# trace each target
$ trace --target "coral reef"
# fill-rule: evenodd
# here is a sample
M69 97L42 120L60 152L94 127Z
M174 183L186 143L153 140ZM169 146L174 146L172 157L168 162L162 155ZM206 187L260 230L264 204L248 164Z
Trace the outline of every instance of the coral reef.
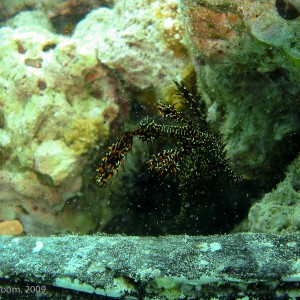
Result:
M84 233L103 228L119 212L108 209L109 191L99 191L89 188L93 159L100 151L108 138L118 135L121 126L128 117L132 103L127 100L131 98L150 111L156 97L165 94L175 94L168 89L171 79L195 81L193 66L185 48L184 29L177 1L114 1L96 1L92 0L80 1L5 1L1 1L0 56L1 60L0 87L0 220L18 219L22 222L25 232L31 234L44 234L75 231Z
M34 11L41 11L47 14L49 18L53 23L63 29L63 24L69 24L69 28L74 26L74 22L79 20L84 17L87 13L96 8L102 6L113 6L113 0L58 0L52 1L42 0L16 0L12 1L8 0L3 0L0 4L0 20L5 20L23 12L27 10ZM75 17L71 18L72 13Z
M77 23L85 17L88 13L102 5L108 1L88 0L83 1L73 0L67 0L53 7L53 12L49 17L52 23L55 28L56 32L61 33L66 35L70 35L73 31Z
M154 14L156 21L155 25L161 34L162 40L167 44L168 48L172 50L176 56L181 56L187 55L187 51L184 39L185 35L185 31L184 29L182 17L179 13L178 2L177 0L168 0L166 1L159 1L155 2Z
M193 51L201 58L197 71L199 78L199 84L204 97L210 105L209 116L211 123L219 126L228 142L228 150L237 168L250 179L259 179L262 183L268 180L281 179L287 164L293 160L299 151L299 111L294 109L299 105L299 51L300 47L298 26L299 22L298 13L292 18L292 9L288 3L296 5L293 1L285 2L284 12L279 0L275 2L269 1L262 2L238 1L234 3L227 1L220 2L211 0L202 2L200 6L194 2L183 7L187 16L193 33L191 37ZM243 229L262 232L273 232L296 231L300 229L297 218L298 211L297 202L299 197L297 190L297 159L290 166L285 179L271 192L265 195L261 201L253 205ZM214 35L210 29L213 19L199 17L206 11L218 18L218 30L219 36ZM206 47L210 44L217 46L213 48ZM221 78L218 74L227 74Z
M81 155L89 154L88 150L95 152L108 137L110 127L118 115L119 106L116 102L116 89L119 81L104 69L97 79L101 86L94 87L86 82L86 74L92 70L100 67L94 52L77 48L78 41L59 36L50 31L51 26L44 28L48 21L46 17L36 20L37 12L23 12L7 22L10 27L4 27L0 29L1 68L0 77L1 92L0 99L1 114L0 141L1 186L0 195L1 200L0 211L0 218L4 220L17 218L22 221L26 233L38 234L75 231L86 232L96 227L97 223L93 224L93 213L82 210L78 203L84 181L83 170L87 163ZM20 25L23 16L27 21L26 25ZM93 95L93 88L98 90L98 95ZM78 199L74 203L72 199ZM33 23L29 22L32 17Z
M208 120L211 126L219 128L223 134L231 160L237 172L249 180L248 196L243 199L260 198L259 202L253 204L248 217L238 230L249 230L261 232L299 231L298 182L299 157L300 145L300 116L298 108L300 96L299 79L300 74L299 1L255 1L241 0L237 1L219 0L180 1L180 7L185 16L185 25L189 34L189 51L195 62L199 92L208 105ZM283 178L289 164L288 172L284 180L278 184ZM270 193L271 187L278 186Z
M67 143L70 144L71 149L77 154L82 154L88 152L91 148L95 147L98 141L98 145L103 145L105 141L109 134L109 128L104 126L104 121L100 118L96 119L77 119L72 123L67 131L66 131L64 136ZM101 141L99 141L99 137L101 137Z
M285 167L295 156L300 147L295 142L299 135L300 125L298 112L295 108L299 103L299 59L300 55L299 32L299 17L291 21L285 19L278 13L274 1L226 1L207 0L203 1L181 1L181 7L186 17L186 25L189 30L190 38L191 52L195 59L198 78L199 91L209 106L208 113L211 124L221 129L227 144L227 148L233 161L240 173L245 175L248 179L269 180L270 176L280 178Z
M47 175L51 181L51 185L58 186L62 185L65 180L69 179L70 174L79 173L76 169L78 165L76 157L67 147L63 142L59 141L54 141L48 140L41 143L37 148L34 154L34 168L36 172L43 175Z
M76 231L82 233L109 228L109 223L120 224L143 214L138 212L134 215L124 213L130 193L136 192L139 184L143 190L142 179L129 177L142 170L142 158L155 152L167 141L149 151L141 143L135 148L140 158L128 155L126 173L121 173L109 189L97 190L89 185L94 160L103 151L106 141L119 135L121 131L130 132L144 115L155 115L156 100L162 101L161 110L166 116L175 113L174 104L178 110L184 108L171 80L186 82L189 88L197 87L208 108L206 121L211 129L222 133L233 168L247 179L259 181L263 187L269 180L274 187L282 177L288 164L294 160L299 151L300 117L298 110L300 96L299 79L300 72L299 1L203 0L168 0L164 1L108 0L6 1L0 2L0 65L0 220L20 220L26 233L39 234ZM298 230L298 224L290 209L297 209L297 187L296 160L290 167L285 180L251 209L249 216L250 228L254 231L271 231ZM190 207L190 219L203 219L208 228L207 216L211 214L222 218L223 208L228 206L229 190L222 193L216 190L204 196L195 191L191 196L195 201L201 199L201 205ZM151 168L158 169L168 161L169 171L177 172L177 153L167 149L160 157L153 157ZM162 216L173 213L172 193L166 197L158 195L167 208L161 206ZM162 184L149 176L152 194L156 196ZM168 179L166 184L175 187L172 191L176 195L179 182ZM219 213L212 209L204 210L218 199ZM131 120L121 128L130 115ZM151 225L158 221L153 216ZM111 198L116 201L110 207ZM126 193L120 197L123 188ZM287 218L280 218L285 213Z

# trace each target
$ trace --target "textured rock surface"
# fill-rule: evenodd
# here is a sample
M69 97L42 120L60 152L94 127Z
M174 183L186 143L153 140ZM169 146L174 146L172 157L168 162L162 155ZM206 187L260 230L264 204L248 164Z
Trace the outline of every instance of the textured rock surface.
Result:
M119 106L116 102L116 90L118 82L97 60L95 53L87 48L76 49L79 41L57 35L49 30L46 16L37 18L37 12L26 12L14 17L18 19L24 17L27 23L9 21L15 29L3 26L0 30L1 67L0 78L1 93L0 98L1 113L0 140L0 174L1 178L0 201L0 220L21 219L26 233L45 233L79 231L86 232L98 225L92 219L93 213L83 211L79 204L69 200L79 197L83 184L83 172L88 156L84 156L89 151L93 152L103 144L109 133L109 128L118 115ZM98 95L94 95L92 83L86 76L96 68L98 82L102 87L97 86Z
M184 72L190 62L189 57L184 57L187 53L184 47L184 31L178 8L177 0L159 1L148 1L146 4L142 1L128 0L130 1L116 1L114 9L101 8L89 14L77 27L74 34L74 38L78 38L84 48L87 47L97 52L97 56L100 61L121 74L126 81L136 87L143 89L151 86L157 89L162 88L162 80L169 84Z
M271 232L275 233L279 232L296 231L300 231L300 156L289 166L285 179L271 192L265 195L261 201L254 204L250 210L248 218L249 226L250 230L256 232Z
M175 91L169 88L173 79L188 78L194 71L185 47L183 23L180 17L177 1L115 1L115 6L111 8L113 1L20 1L3 1L0 5L1 11L0 18L4 26L0 28L0 56L1 60L0 83L0 220L20 219L26 233L39 234L76 231L85 232L103 228L118 210L110 211L107 207L109 190L86 189L93 175L94 166L90 166L106 139L112 134L117 135L121 124L127 118L130 105L128 95L151 111L156 96L167 95L171 102Z
M198 237L187 236L151 237L109 236L68 236L43 238L23 237L0 237L0 262L1 294L14 288L15 297L26 293L27 286L31 287L36 297L50 296L63 299L73 296L77 298L88 299L94 294L110 297L128 297L132 299L197 299L201 298L238 299L295 299L300 296L299 287L299 278L300 238L298 234L290 235L239 234L235 235Z
M272 176L280 174L288 156L295 156L294 136L299 136L299 111L294 109L299 105L299 59L300 55L299 18L290 21L282 18L277 11L274 1L256 1L201 0L197 1L181 1L182 8L185 14L186 25L189 29L189 33L199 77L199 89L210 107L210 120L220 127L228 144L229 153L236 168L249 179L266 179Z
M69 15L72 11L75 15L79 13L78 11L82 10L81 14L86 11L86 7L89 7L88 11L94 8L98 7L102 5L112 5L114 0L83 0L79 1L59 0L52 1L42 0L3 0L0 4L0 10L1 8L0 16L0 20L6 20L16 15L21 12L28 10L38 10L43 11L51 18L60 14L63 15Z
M77 162L76 157L71 150L69 150L65 144L59 141L47 141L39 145L34 155L35 163L35 170L40 173L49 176L52 180L54 185L58 186L72 174L76 173Z

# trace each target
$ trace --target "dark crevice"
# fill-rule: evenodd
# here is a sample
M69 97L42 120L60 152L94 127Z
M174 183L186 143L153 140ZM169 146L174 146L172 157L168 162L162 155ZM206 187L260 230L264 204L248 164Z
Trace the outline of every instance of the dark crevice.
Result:
M276 6L278 14L284 19L287 20L293 20L299 17L300 14L297 8L287 0L276 0Z

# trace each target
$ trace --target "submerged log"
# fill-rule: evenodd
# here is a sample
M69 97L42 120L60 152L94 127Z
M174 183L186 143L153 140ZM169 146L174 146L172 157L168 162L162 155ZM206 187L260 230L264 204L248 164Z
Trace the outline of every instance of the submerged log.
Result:
M88 299L112 297L131 299L194 299L216 297L220 299L243 298L256 298L271 297L281 299L300 296L300 234L285 234L287 235L242 233L219 236L180 236L144 237L112 235L78 236L73 235L46 237L0 237L0 298L15 299L22 293L22 299L37 297L64 299L68 296L75 296L79 299Z

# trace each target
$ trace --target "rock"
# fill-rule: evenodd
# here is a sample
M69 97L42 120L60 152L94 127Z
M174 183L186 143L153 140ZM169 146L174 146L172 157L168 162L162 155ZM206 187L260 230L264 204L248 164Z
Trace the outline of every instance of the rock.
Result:
M28 12L19 14L7 22L10 27L0 27L1 40L0 45L1 66L0 85L1 126L0 172L2 179L0 194L0 218L4 220L9 219L21 219L25 232L33 234L68 232L76 230L90 232L92 223L97 227L90 212L83 213L77 201L74 205L71 200L79 197L83 184L82 175L87 164L87 160L79 155L92 155L104 142L108 135L110 127L118 115L119 106L116 101L119 81L98 62L95 52L83 47L77 51L78 40L68 38L53 33L42 12L41 19L37 20L38 11ZM77 120L85 120L85 124L93 124L95 130L86 130L72 124L83 124ZM87 82L86 77L92 69L97 71L97 80ZM68 218L73 208L73 218ZM96 214L99 219L99 213L94 210L92 214ZM102 190L102 198L106 195ZM87 179L92 176L86 174ZM84 217L92 219L87 221ZM85 201L83 196L80 201Z
M181 8L186 17L185 22L190 41L190 51L195 58L200 93L214 113L214 118L210 119L214 126L221 129L225 139L231 160L237 171L248 179L267 180L275 175L279 178L287 163L292 162L282 158L286 157L295 158L299 147L294 142L294 136L300 134L299 115L294 109L299 105L299 61L300 53L299 32L298 28L300 19L289 21L281 17L278 13L274 1L255 1L241 0L237 1L221 0L206 0L204 1L180 1Z
M35 290L46 297L59 299L72 297L86 299L93 296L113 298L148 299L208 299L212 298L225 299L250 299L283 299L291 297L295 299L300 296L299 287L299 254L300 238L299 234L278 235L274 234L249 234L223 235L221 236L186 236L143 237L114 235L86 236L69 235L57 237L0 237L0 274L2 290L13 288L21 294L27 286L34 286ZM44 290L37 291L37 287Z
M100 8L92 12L82 21L78 25L74 33L74 38L78 39L82 42L80 48L87 47L93 49L97 52L97 57L101 62L120 73L128 83L143 90L148 87L162 88L162 78L164 82L170 82L179 76L190 63L188 56L184 57L187 53L185 47L183 23L181 19L176 0L169 0L164 3L160 1L156 1L144 3L139 1L129 0L125 1L117 1L113 9L104 8Z
M139 102L148 111L153 110L156 96L167 95L169 103L174 103L175 90L170 88L173 79L185 78L194 81L194 69L187 52L184 34L183 20L176 0L146 2L121 0L116 2L88 0L77 2L60 0L55 2L18 0L13 2L3 1L0 5L1 11L0 16L5 26L0 28L0 105L4 123L0 121L1 150L0 155L0 173L4 179L0 193L0 218L17 218L21 220L27 233L40 234L43 230L48 233L99 229L103 228L116 216L121 215L121 209L108 209L110 190L88 188L94 174L93 162L102 151L108 137L120 134L120 127L129 115L131 103ZM57 26L70 24L71 30L65 35L56 33ZM88 210L81 209L87 203L96 209ZM76 224L69 218L73 208L74 219L81 223ZM117 194L124 191L120 187L116 192L116 198L124 200ZM75 22L72 13L79 13ZM7 202L11 203L10 210L6 210Z
M75 155L68 148L65 144L60 141L46 141L38 146L36 151L34 155L35 163L35 170L40 173L46 175L50 176L55 186L59 186L64 180L68 179L68 177L73 175L76 170L76 164L77 160Z
M281 182L278 185L274 190L264 196L261 201L254 204L251 208L248 217L249 229L254 232L277 233L291 232L300 231L300 155L289 167L285 179Z

